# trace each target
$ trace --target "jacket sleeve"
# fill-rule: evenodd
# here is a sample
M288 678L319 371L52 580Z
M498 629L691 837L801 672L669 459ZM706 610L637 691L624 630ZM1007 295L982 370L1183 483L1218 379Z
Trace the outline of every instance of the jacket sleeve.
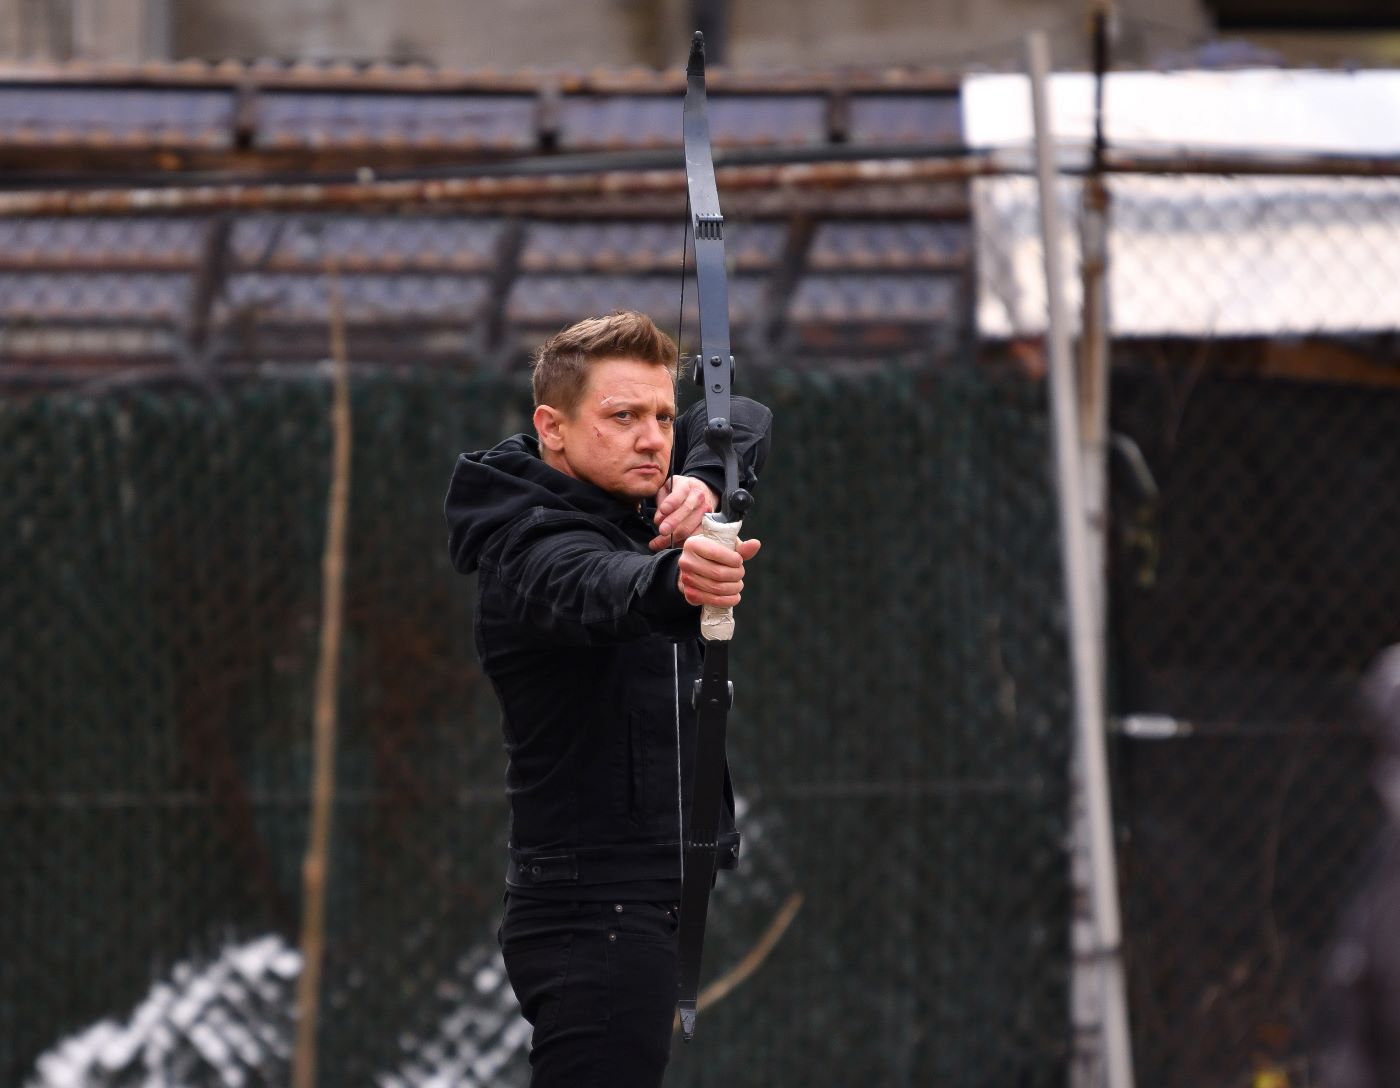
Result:
M509 531L495 561L482 560L483 570L489 565L499 599L510 614L508 618L539 640L564 645L596 645L630 640L659 634L678 639L699 636L699 608L686 602L677 585L679 552L672 549L648 556L619 546L600 532L585 527L552 525L548 515L540 515Z
M740 486L753 493L769 451L772 414L768 408L757 401L737 396L732 398L731 405L735 450L738 457ZM723 466L719 458L704 441L704 432L706 424L705 404L702 398L684 411L677 420L676 434L678 474L699 478L718 494L722 492L724 483Z

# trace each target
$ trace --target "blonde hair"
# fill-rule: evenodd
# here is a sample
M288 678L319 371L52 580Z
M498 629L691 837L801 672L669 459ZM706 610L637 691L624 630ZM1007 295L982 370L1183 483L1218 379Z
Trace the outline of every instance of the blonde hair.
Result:
M619 310L605 316L586 319L568 327L548 339L538 348L533 357L532 380L535 406L547 404L572 417L586 388L590 363L603 358L627 358L665 367L674 382L677 365L677 349L673 340L658 328L650 318L638 312Z

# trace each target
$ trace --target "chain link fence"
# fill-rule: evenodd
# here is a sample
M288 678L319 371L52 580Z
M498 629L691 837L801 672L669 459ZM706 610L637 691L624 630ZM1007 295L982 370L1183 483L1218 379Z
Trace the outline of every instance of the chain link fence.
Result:
M353 374L352 519L320 1058L322 1084L524 1084L528 1041L496 952L505 820L497 707L470 648L471 582L450 572L439 505L455 455L529 426L523 350L581 313L634 304L675 328L680 224L648 207L600 221L427 211L4 221L0 422L8 533L0 539L0 701L11 739L0 780L8 909L0 914L0 1081L28 1087L286 1084L292 1043L330 447L328 259L341 282ZM736 221L733 247L738 388L775 408L775 447L751 526L766 544L741 616L732 747L748 847L742 871L716 888L710 978L733 982L693 1047L677 1048L668 1084L1063 1085L1074 1067L1069 698L1044 388L1044 290L1032 185L1014 175L973 183L969 223L945 184L936 215L856 208ZM1118 724L1112 750L1138 1083L1156 1088L1309 1083L1309 1033L1319 956L1380 822L1349 690L1371 655L1400 636L1394 500L1400 396L1393 275L1400 239L1400 192L1389 178L1185 177L1110 177L1112 383L1108 594L1110 706ZM1076 216L1080 185L1063 182L1061 199Z
M1064 670L1053 610L1057 574L1040 389L1026 380L929 369L745 368L741 389L773 405L780 429L753 528L767 543L736 641L733 758L749 846L742 873L719 884L708 957L716 978L762 965L708 1012L700 1041L677 1051L669 1083L1057 1083L1064 1060L1067 908L1061 841L1065 796ZM286 1084L295 982L330 437L328 384L316 371L12 394L0 403L13 532L4 538L4 686L11 738L2 791L12 830L0 848L14 887L1 918L3 1081L31 1086ZM322 1084L524 1084L527 1041L495 949L505 833L498 712L470 648L471 583L449 570L439 507L455 454L529 425L528 385L519 377L364 368L355 371L351 543L320 1057ZM798 911L766 958L760 947L779 914ZM839 625L812 622L820 601L833 603Z
M1117 383L1115 424L1140 445L1162 488L1151 511L1128 489L1122 505L1138 512L1136 531L1119 535L1114 554L1116 704L1123 712L1165 714L1180 723L1171 739L1125 741L1120 747L1119 781L1125 827L1125 881L1140 1059L1162 1084L1245 1083L1246 1074L1281 1068L1293 1083L1306 1084L1321 952L1374 836L1380 811L1369 773L1370 745L1351 713L1355 678L1380 648L1400 639L1400 586L1388 557L1400 528L1385 481L1400 465L1393 438L1400 423L1400 387L1380 390L1220 375L1202 376L1186 390L1180 373L1138 373Z
M1163 1087L1311 1085L1322 952L1371 852L1382 817L1371 783L1370 745L1351 704L1356 679L1380 648L1400 640L1400 579L1391 560L1400 526L1391 480L1400 465L1400 355L1394 343L1400 316L1390 285L1400 247L1400 181L1384 177L1187 175L1168 177L1110 175L1107 294L1112 357L1108 600L1110 707L1122 726L1113 747L1126 949L1138 1084ZM978 182L980 319L1035 371L1042 367L1045 296L1034 184L1025 178ZM1079 237L1071 235L1068 293L1077 312L1083 294ZM1058 194L1069 223L1079 223L1083 185L1062 180Z

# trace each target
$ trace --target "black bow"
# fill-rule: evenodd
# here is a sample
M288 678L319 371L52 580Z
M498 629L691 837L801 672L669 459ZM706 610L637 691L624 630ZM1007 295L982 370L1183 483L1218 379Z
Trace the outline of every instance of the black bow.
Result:
M707 423L704 439L724 464L724 487L719 515L707 515L703 533L716 537L736 541L739 524L753 500L740 485L731 421L731 389L734 361L730 351L727 282L724 248L724 222L718 199L706 111L703 33L696 32L689 55L683 126L691 230L694 236L701 350L692 362L692 376L704 389ZM684 1040L690 1041L694 1035L706 916L717 863L719 821L724 791L726 722L733 691L728 679L728 641L733 631L732 610L706 609L700 626L706 645L702 673L693 693L697 724L694 790L688 832L684 846L679 939L680 973L678 1008Z

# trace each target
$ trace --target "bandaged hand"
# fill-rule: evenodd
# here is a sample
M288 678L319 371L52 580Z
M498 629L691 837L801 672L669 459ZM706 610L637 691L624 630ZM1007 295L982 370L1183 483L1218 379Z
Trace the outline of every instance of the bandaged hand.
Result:
M685 540L679 562L678 586L688 603L726 609L739 603L744 585L745 563L753 558L762 546L758 539L739 540L734 548L696 533Z

